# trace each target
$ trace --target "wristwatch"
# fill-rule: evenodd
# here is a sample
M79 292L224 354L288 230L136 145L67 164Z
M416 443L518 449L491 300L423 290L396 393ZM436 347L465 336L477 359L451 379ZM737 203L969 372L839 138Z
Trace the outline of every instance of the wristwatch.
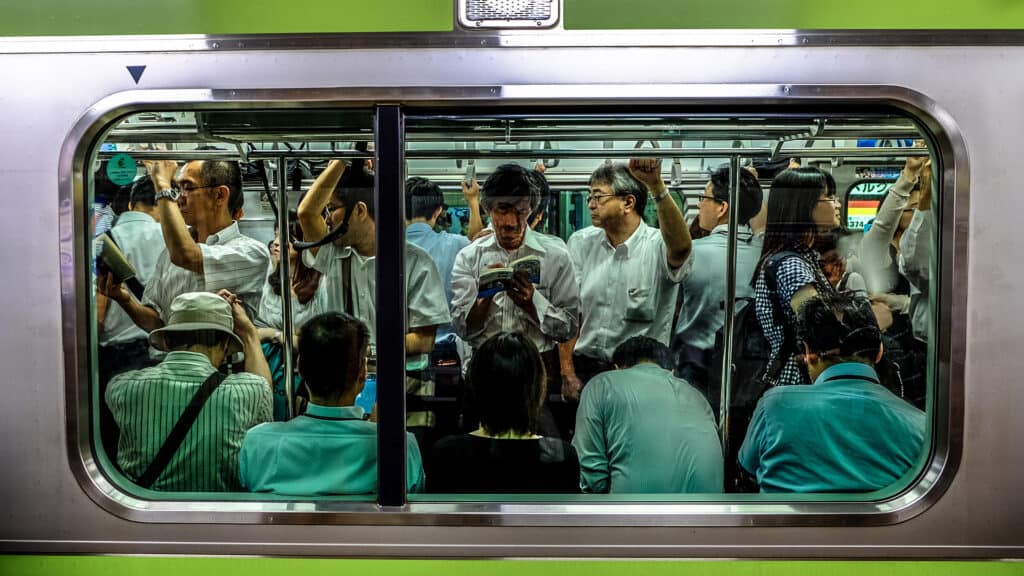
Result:
M655 201L656 203L660 202L669 196L669 192L667 190L660 194L660 195L652 193L651 196Z
M154 197L155 201L159 201L160 199L165 198L175 203L179 195L179 191L173 188L169 188L156 192Z

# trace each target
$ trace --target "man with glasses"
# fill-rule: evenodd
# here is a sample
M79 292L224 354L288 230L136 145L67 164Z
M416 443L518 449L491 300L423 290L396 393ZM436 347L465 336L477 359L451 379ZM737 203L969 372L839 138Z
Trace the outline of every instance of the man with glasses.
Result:
M145 162L156 192L157 209L166 249L159 257L152 279L146 286L141 303L133 299L124 285L114 283L111 274L100 280L101 291L121 306L138 326L148 333L165 325L171 302L179 295L188 292L229 290L239 298L250 318L255 318L265 280L271 269L269 251L263 243L241 234L233 215L241 211L243 203L241 174L237 161L189 160L179 172L175 160Z
M681 211L670 195L661 176L661 161L657 159L632 159L629 164L603 164L592 173L587 200L593 226L579 230L569 238L568 247L580 286L582 324L577 339L560 347L563 397L578 399L581 388L591 376L612 368L611 356L616 347L634 336L646 336L668 345L678 285L690 268L691 237ZM643 218L649 194L655 203L660 230L647 225Z
M729 165L723 165L712 172L703 192L699 197L698 224L710 235L693 241L693 257L702 263L680 285L680 306L672 347L677 375L707 395L707 377L715 342L715 334L724 324L724 310L722 304L726 296L729 226L730 212L733 206L730 200L731 175ZM750 282L762 250L762 238L753 234L749 222L761 210L763 193L757 179L751 171L744 169L740 171L740 184L737 200L738 218L736 264L736 298L753 298L753 291Z
M579 293L575 273L566 248L560 239L533 231L528 224L529 217L539 202L539 193L525 168L510 163L498 167L483 184L481 205L488 211L494 233L480 238L458 253L452 275L452 318L456 333L475 348L498 332L520 332L532 341L545 358L549 380L556 375L557 357L556 343L563 342L574 336L578 328ZM483 296L479 293L480 276L492 268L500 268L525 257L535 257L540 262L540 281L534 284L524 272L516 272L503 291Z

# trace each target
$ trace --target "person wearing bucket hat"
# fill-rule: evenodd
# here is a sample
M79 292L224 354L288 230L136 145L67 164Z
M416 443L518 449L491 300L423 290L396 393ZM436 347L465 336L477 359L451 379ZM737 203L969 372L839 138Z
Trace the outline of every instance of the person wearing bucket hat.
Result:
M208 390L220 365L237 352L245 352L244 371L224 377L199 404L199 412L178 446L147 487L156 490L193 491L232 491L241 489L238 479L238 451L245 432L254 426L272 419L272 394L269 369L261 350L257 331L236 296L225 290L219 293L191 292L177 296L170 305L167 324L151 333L149 339L151 346L169 353L158 366L119 374L110 382L105 398L119 429L117 464L128 477L143 485L174 429L204 388Z
M196 291L214 292L225 289L239 295L249 317L256 317L265 279L270 272L270 254L266 245L242 234L233 218L242 206L241 174L237 162L209 160L188 161L179 171L175 160L146 161L147 170L156 190L155 196L166 249L159 256L153 278L146 286L141 302L133 299L129 291L109 274L101 277L98 283L101 293L118 303L138 326L148 332L164 326L168 319L171 304L179 294Z

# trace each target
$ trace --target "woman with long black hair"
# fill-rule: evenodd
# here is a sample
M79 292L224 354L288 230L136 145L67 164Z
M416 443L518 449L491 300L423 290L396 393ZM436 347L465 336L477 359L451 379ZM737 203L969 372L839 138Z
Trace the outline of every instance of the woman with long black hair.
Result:
M797 347L795 325L795 312L802 303L817 295L827 301L835 295L835 290L821 269L818 254L814 249L816 238L838 226L835 191L829 187L827 175L818 168L803 167L784 170L773 181L767 207L767 219L762 251L754 276L756 316L772 349L764 380L770 385L811 384L796 356L800 353Z

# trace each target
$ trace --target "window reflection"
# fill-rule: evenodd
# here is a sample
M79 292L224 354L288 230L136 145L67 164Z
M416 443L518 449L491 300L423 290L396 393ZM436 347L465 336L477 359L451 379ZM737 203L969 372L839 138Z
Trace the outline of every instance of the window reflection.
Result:
M864 492L884 487L905 473L923 449L934 229L931 160L920 142L898 158L845 142L804 142L775 151L775 132L756 118L722 117L722 131L747 137L728 141L706 131L687 136L686 119L653 117L522 119L515 127L495 118L423 119L408 122L405 249L408 490L453 493L712 494L726 492ZM101 159L136 154L136 171L118 185L102 163L94 181L100 433L106 455L128 479L146 486L148 467L210 375L224 373L162 471L148 485L158 491L251 491L293 496L366 494L376 490L375 365L396 359L376 344L377 269L398 271L398 262L377 262L375 180L367 116L334 114L348 140L325 138L331 119L313 114L319 135L296 147L262 134L245 160L203 143L119 144L117 129ZM159 336L187 322L173 314L195 293L220 298L231 317L217 335L189 325L198 336ZM558 138L560 146L479 142L473 128L496 125L513 136L517 126ZM901 118L835 118L836 122L918 132ZM224 129L241 130L264 120L249 111L244 122L218 117ZM735 259L734 294L728 294L728 259ZM637 151L637 135L661 147ZM268 129L295 135L267 115ZM873 433L899 439L882 446ZM202 432L220 425L218 438Z

